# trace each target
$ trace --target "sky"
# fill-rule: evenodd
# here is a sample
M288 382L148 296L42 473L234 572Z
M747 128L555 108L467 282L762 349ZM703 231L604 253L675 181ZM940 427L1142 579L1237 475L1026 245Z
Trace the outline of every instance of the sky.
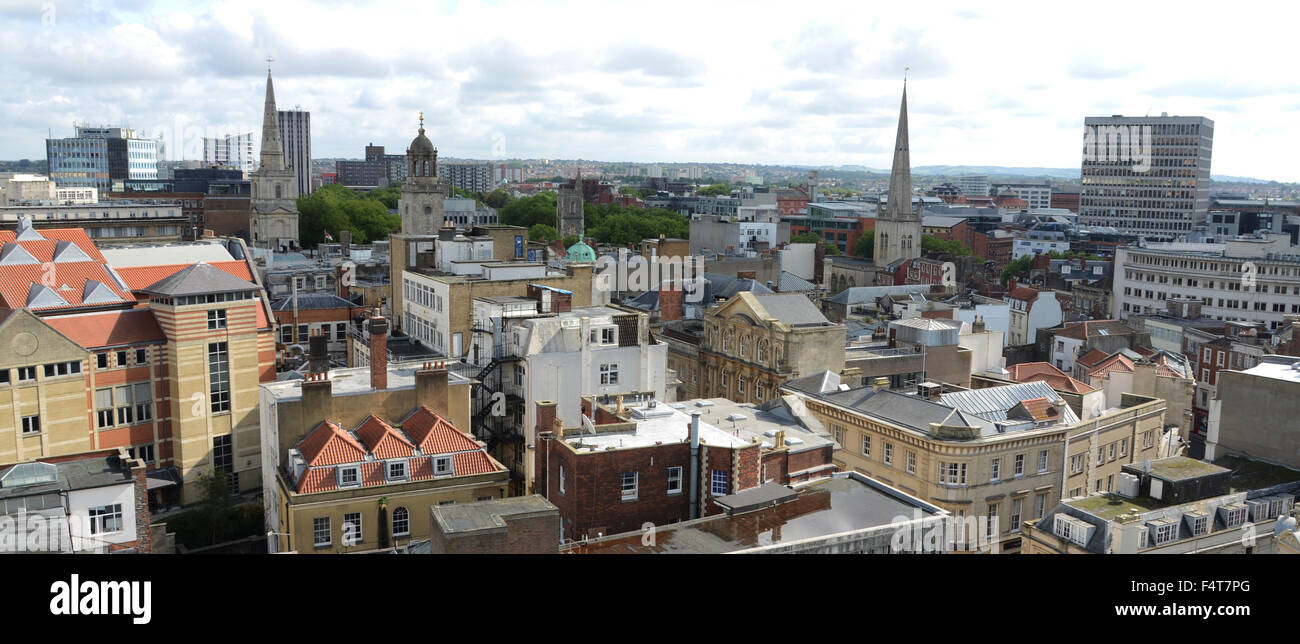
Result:
M853 2L537 2L304 2L300 0L192 2L36 0L0 0L0 123L0 159L43 158L45 136L71 136L74 122L131 126L168 140L168 158L201 158L201 137L260 130L268 55L280 109L298 107L312 112L312 157L361 157L368 142L400 154L416 134L419 112L440 155L459 158L541 158L644 162L712 162L889 167L903 79L907 73L912 165L1080 166L1084 116L1161 114L1206 116L1214 121L1213 174L1300 181L1300 78L1295 73L1295 25L1300 23L1300 2L1252 5L1237 11L1171 3Z

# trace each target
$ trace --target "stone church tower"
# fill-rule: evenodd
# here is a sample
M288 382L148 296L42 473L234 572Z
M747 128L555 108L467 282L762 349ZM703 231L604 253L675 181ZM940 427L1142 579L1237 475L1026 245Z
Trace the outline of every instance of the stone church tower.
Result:
M578 236L581 242L585 231L584 200L581 172L579 167L573 188L561 187L558 192L557 203L557 226L561 239L574 235Z
M419 132L406 151L408 177L402 188L398 206L401 219L401 232L405 234L428 235L437 234L444 224L445 216L444 201L448 194L448 188L439 182L437 172L437 150L426 136L421 112Z
M906 83L904 83L887 203L884 211L878 211L874 235L874 254L873 261L876 267L882 267L901 259L913 259L919 257L922 231L920 210L912 206L912 193L906 95Z
M291 166L286 163L279 129L278 118L270 69L268 68L264 109L264 119L260 155L260 167L252 173L250 180L250 237L254 247L291 250L299 248L298 211L296 201L298 194L296 174Z

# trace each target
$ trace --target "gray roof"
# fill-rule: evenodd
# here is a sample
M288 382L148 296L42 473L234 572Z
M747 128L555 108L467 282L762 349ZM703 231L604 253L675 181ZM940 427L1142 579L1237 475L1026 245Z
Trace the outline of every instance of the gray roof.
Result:
M748 291L757 294L765 294L772 293L772 290L756 280L748 278L742 278L714 273L703 273L713 297L725 299L734 296L737 292Z
M841 379L838 373L828 370L807 376L785 382L782 386L788 388L809 393L818 394L840 391Z
M986 419L925 398L899 393L885 389L877 391L870 387L823 395L824 399L839 405L852 408L867 415L929 434L931 423L979 427L983 436L996 435L997 431L993 423Z
M806 296L798 294L761 294L755 296L762 307L771 315L781 321L793 326L824 325L830 324L823 314L817 309Z
M818 289L817 285L796 275L782 270L777 289L780 292L795 292L814 291Z
M949 392L941 395L941 401L945 404L982 417L991 421L1007 421L1007 411L1022 401L1037 398L1046 398L1051 402L1064 399L1044 381L1034 381L1023 383L957 392ZM1064 412L1062 422L1072 424L1081 421L1072 409L1067 405Z
M847 288L829 299L830 302L841 304L854 304L875 303L880 297L888 295L917 293L923 295L929 293L929 286L923 285L896 285L894 286L867 286Z
M87 489L132 483L134 479L130 472L114 454L104 457L70 461L55 464L35 463L24 463L5 469L0 475L1 480L7 475L13 475L6 483L12 482L16 478L48 471L53 474L52 479L14 487L0 482L0 498L12 498L52 492Z
M245 291L259 289L257 285L234 276L209 264L200 262L192 265L143 289L144 293L173 296Z
M558 513L558 508L540 495L534 495L523 497L514 497L464 504L457 504L432 507L433 518L444 534L471 532L506 528L506 524L502 517L507 517L532 514Z
M358 308L355 304L331 294L305 293L298 293L297 298L297 309L302 310L311 310L345 308L351 307ZM272 306L273 311L292 311L294 307L294 296L289 296L273 301Z

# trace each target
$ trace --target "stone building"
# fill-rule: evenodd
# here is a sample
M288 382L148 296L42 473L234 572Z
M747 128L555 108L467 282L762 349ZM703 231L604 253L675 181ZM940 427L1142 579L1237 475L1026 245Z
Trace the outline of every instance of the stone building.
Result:
M282 142L270 70L268 68L264 114L264 120L260 152L261 166L251 175L250 232L253 247L292 250L299 248L298 211L296 201L299 194L298 177L293 168L286 163Z
M786 381L827 370L837 373L844 368L846 331L843 325L830 323L804 295L761 294L742 291L706 314L704 335L698 350L704 397L721 397L740 402L762 402L778 395L777 390Z

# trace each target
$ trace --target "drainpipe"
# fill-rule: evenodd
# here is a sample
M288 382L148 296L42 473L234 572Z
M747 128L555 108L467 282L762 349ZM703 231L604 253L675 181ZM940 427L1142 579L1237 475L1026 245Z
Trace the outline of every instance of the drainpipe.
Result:
M699 512L698 488L699 466L699 419L701 414L698 410L690 412L691 419L689 436L690 444L690 456L689 519L698 518Z

